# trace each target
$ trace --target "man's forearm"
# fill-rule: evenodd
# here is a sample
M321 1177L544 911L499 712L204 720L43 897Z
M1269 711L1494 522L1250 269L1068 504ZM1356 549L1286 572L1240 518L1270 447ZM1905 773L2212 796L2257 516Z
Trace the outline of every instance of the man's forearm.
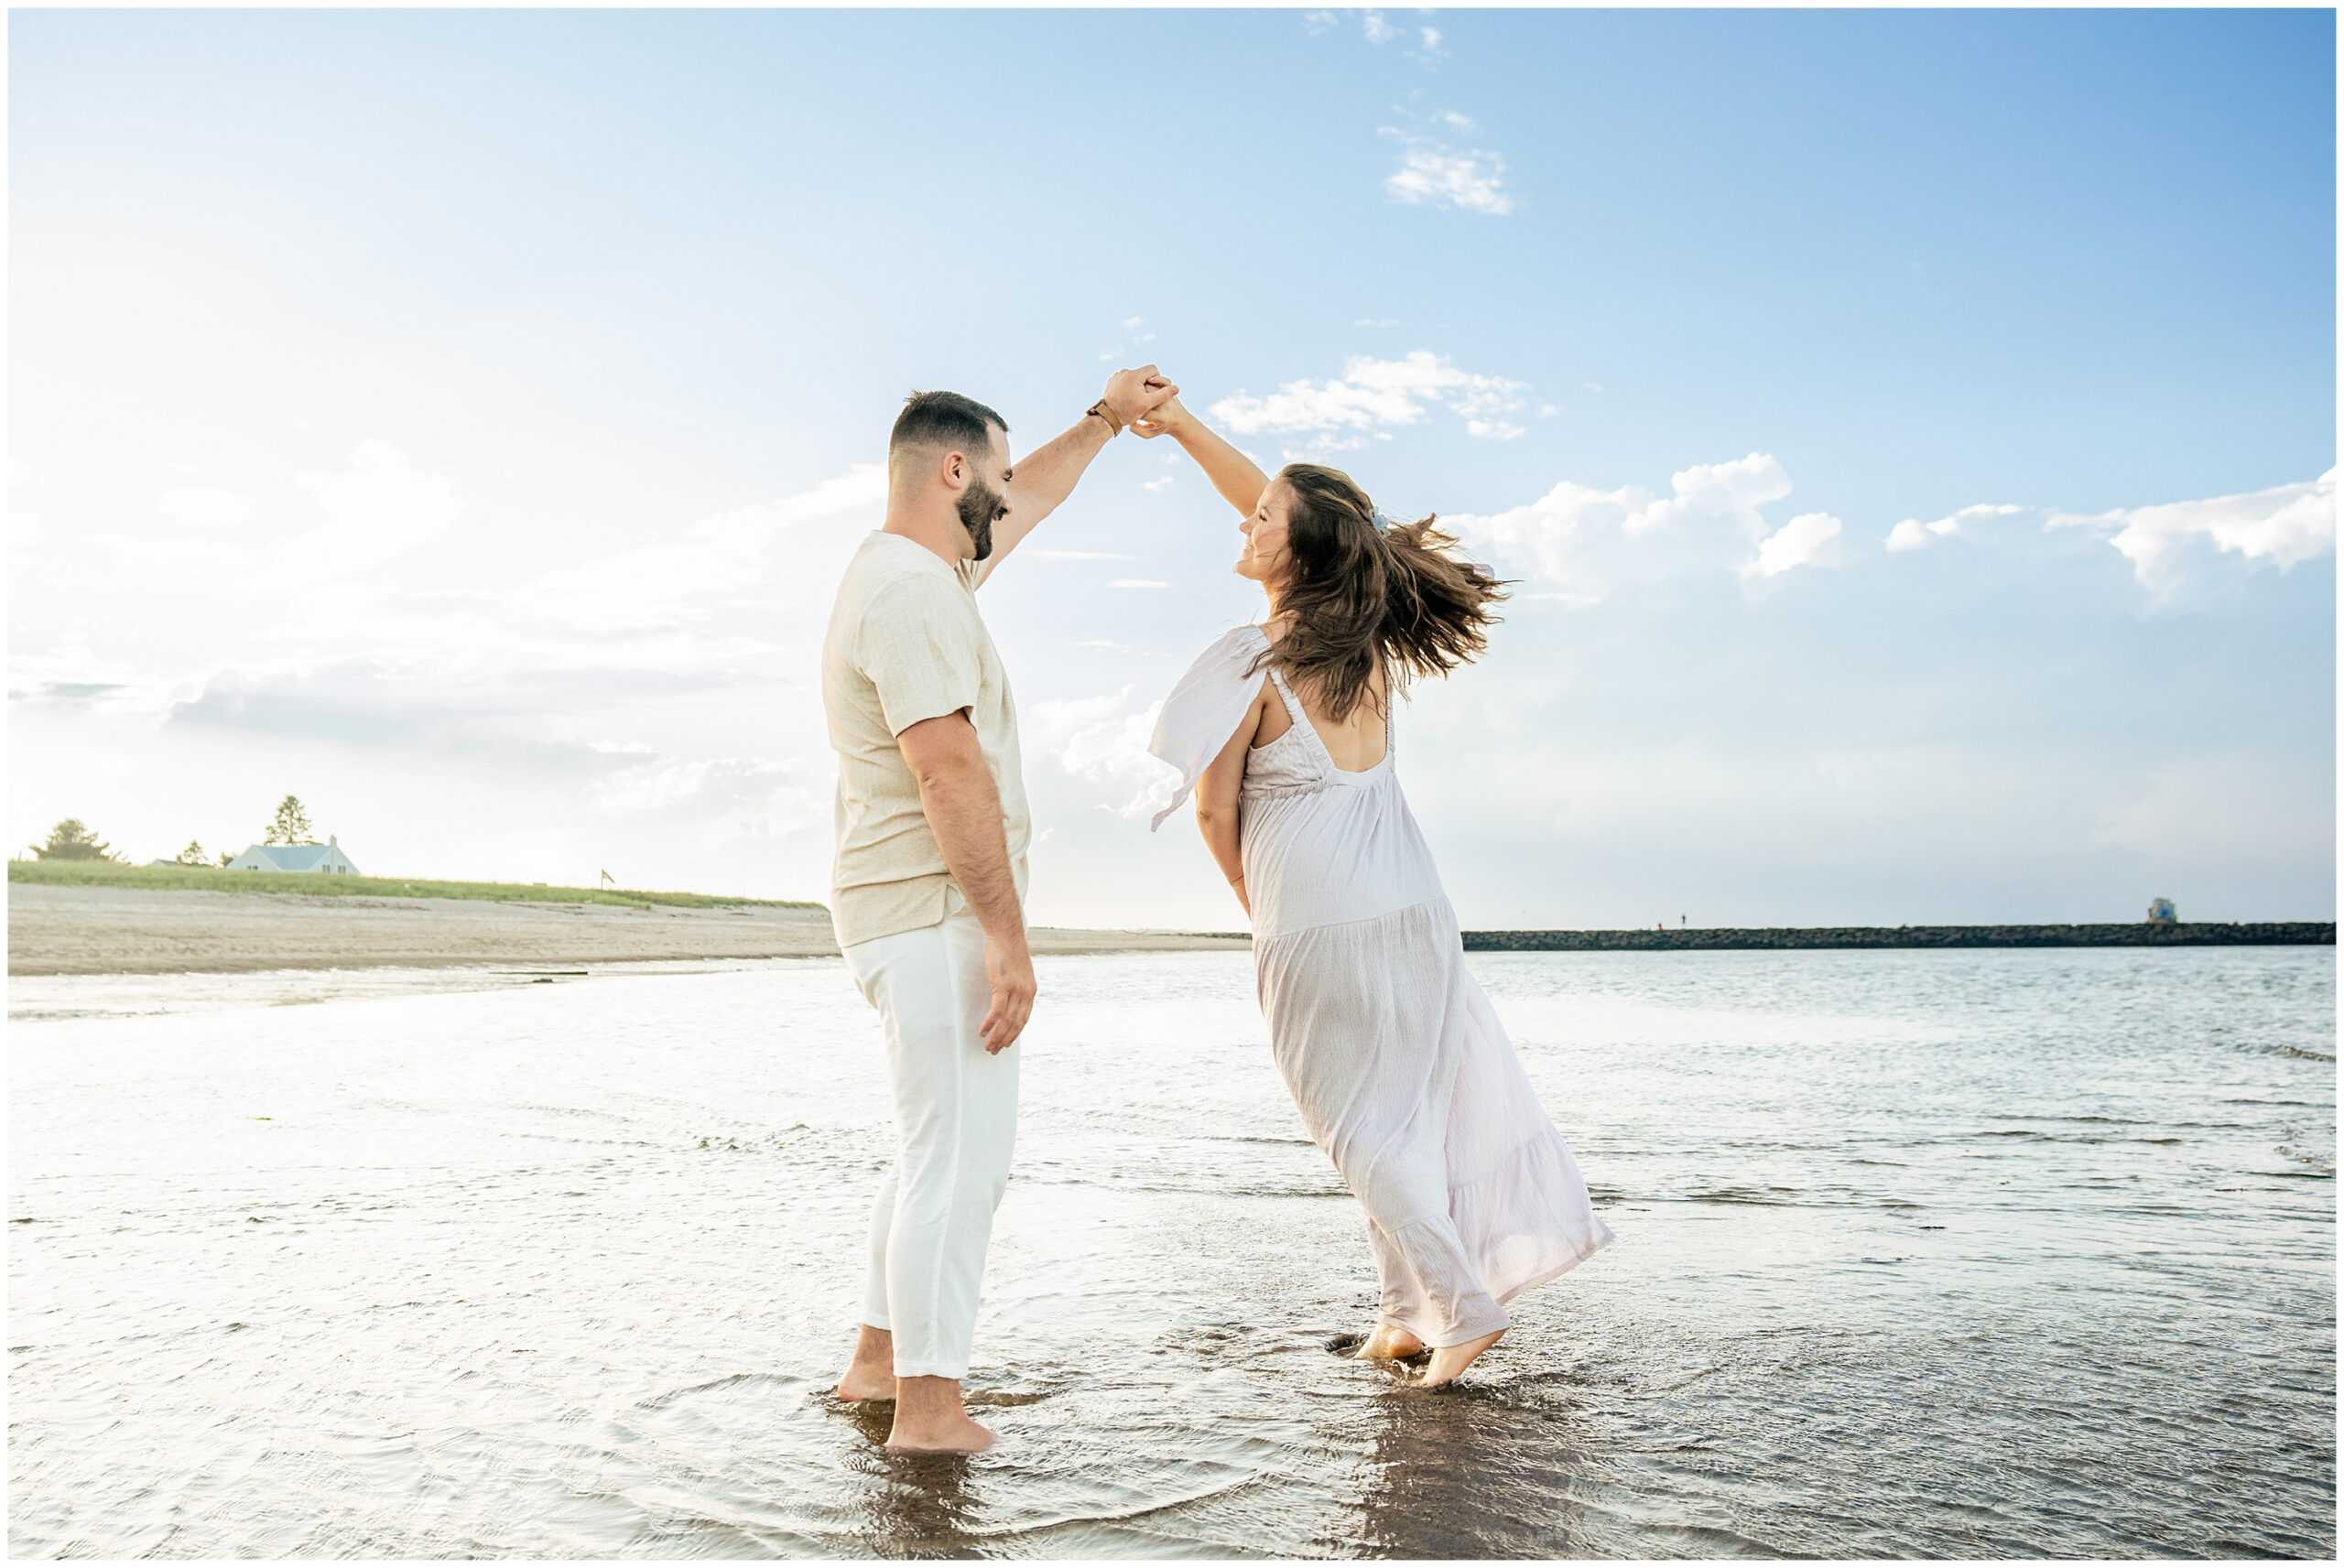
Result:
M1113 434L1103 418L1086 414L1073 426L1014 464L1012 488L1014 497L1013 522L1023 513L1028 526L1040 521L1065 501L1091 460L1101 451Z
M1008 497L1010 513L995 529L993 549L978 568L977 582L983 583L1001 561L1070 494L1079 478L1113 434L1101 418L1086 414L1077 424L1014 464Z
M940 769L918 779L923 809L948 867L990 938L1024 940L1023 915L1007 850L997 787L987 766L980 759Z

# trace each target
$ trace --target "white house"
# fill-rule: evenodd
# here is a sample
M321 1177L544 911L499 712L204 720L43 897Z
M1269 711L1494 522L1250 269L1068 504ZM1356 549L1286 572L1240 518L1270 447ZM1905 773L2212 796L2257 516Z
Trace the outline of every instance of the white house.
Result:
M358 869L339 848L337 839L331 835L327 843L297 845L254 845L230 861L227 869L233 870L312 872L350 875L359 874Z

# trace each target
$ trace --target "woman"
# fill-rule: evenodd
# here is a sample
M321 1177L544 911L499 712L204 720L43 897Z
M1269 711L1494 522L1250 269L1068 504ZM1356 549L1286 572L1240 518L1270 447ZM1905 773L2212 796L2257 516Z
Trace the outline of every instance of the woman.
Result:
M1182 789L1154 824L1158 827L1193 789L1199 830L1253 923L1257 989L1278 1066L1312 1135L1363 1205L1382 1283L1378 1319L1358 1355L1392 1360L1431 1351L1422 1386L1447 1385L1507 1331L1505 1301L1578 1265L1613 1238L1591 1209L1578 1163L1544 1111L1490 1003L1465 967L1457 920L1394 773L1391 691L1415 675L1446 674L1481 653L1500 581L1451 552L1430 517L1407 524L1385 519L1347 475L1315 464L1290 464L1273 481L1172 398L1134 427L1144 437L1173 436L1243 518L1237 573L1262 584L1270 611L1263 624L1234 629L1204 652L1166 701L1150 751L1182 772Z

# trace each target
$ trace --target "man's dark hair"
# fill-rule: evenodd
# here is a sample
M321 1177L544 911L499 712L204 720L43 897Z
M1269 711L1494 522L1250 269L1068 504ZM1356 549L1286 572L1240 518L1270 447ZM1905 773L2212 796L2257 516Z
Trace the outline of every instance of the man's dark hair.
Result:
M960 394L944 391L915 392L909 395L893 427L889 444L890 456L908 448L931 446L960 449L974 457L991 449L990 426L1007 431L1006 422L996 411Z

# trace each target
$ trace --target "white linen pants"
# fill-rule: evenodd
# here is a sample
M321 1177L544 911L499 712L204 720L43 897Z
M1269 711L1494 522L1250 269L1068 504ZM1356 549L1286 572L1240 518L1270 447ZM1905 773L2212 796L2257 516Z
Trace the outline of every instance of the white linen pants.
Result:
M852 945L842 950L858 987L880 1015L890 1066L897 1133L895 1165L881 1184L872 1214L863 1323L893 1334L895 1376L965 1378L992 1222L1006 1184L1015 1140L1019 1046L987 1055L978 1032L990 1003L982 927L973 914L954 898L941 924Z

